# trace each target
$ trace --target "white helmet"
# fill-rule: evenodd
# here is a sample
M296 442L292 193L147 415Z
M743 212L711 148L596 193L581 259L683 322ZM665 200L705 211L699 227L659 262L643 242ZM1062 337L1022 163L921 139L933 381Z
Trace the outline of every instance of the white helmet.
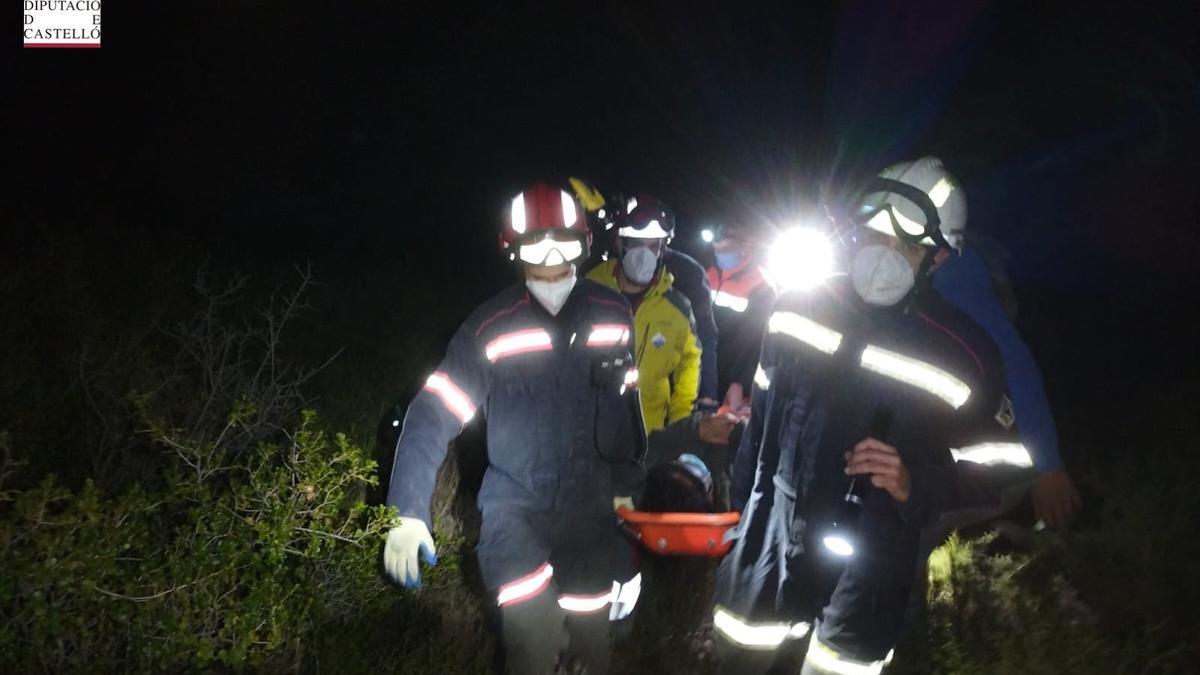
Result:
M925 194L936 210L938 229L948 244L958 251L962 249L967 218L967 206L964 192L955 179L944 168L941 160L935 157L925 157L914 161L897 163L886 168L879 174L879 178L898 182L917 189ZM865 226L891 236L897 236L925 246L935 246L939 244L927 230L931 220L922 206L912 198L897 191L890 190L885 186L871 189L864 199Z

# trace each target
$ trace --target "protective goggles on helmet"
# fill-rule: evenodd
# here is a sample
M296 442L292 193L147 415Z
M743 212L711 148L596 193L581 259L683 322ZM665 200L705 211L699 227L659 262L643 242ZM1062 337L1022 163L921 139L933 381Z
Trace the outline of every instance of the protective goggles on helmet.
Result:
M895 180L876 176L866 187L863 194L870 196L894 194L913 203L924 215L924 223L915 221L899 211L893 203L886 201L880 205L865 203L860 213L853 217L853 223L890 236L894 236L907 243L944 248L952 248L940 229L941 222L937 209L929 195L923 189Z
M526 264L551 266L571 262L582 257L584 250L583 242L573 237L566 240L557 240L548 234L537 242L522 242L517 244L517 259Z
M653 218L641 221L635 218L618 229L618 236L623 238L646 239L668 239L671 235L665 219Z
M632 197L627 200L624 214L618 221L619 226L617 236L622 237L640 239L669 239L673 236L674 226L674 219L672 214L659 204L655 203L644 203L639 206L637 198Z

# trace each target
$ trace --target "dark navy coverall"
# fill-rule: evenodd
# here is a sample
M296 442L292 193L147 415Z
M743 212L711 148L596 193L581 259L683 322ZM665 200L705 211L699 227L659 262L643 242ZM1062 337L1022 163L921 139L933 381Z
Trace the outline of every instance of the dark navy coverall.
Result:
M477 413L485 416L489 464L476 502L483 514L478 556L484 583L497 594L509 672L535 673L552 671L559 651L569 645L595 672L606 672L609 647L609 607L616 581L628 565L629 550L613 514L613 496L632 496L640 489L645 438L631 357L632 315L622 295L581 278L557 316L550 316L519 283L478 307L456 332L440 365L408 408L397 445L388 498L400 515L421 518L432 528L429 509L436 474L450 442Z
M842 287L781 295L772 312L755 381L750 428L742 439L734 469L733 501L745 505L736 545L718 569L715 617L724 673L766 672L792 641L812 633L804 672L876 672L897 639L914 580L920 528L942 510L995 500L989 465L954 461L950 450L1010 440L1015 432L997 352L980 328L927 288L892 308L868 308ZM870 434L871 419L882 409L891 414L887 443L896 447L911 475L911 497L901 505L884 490L868 486L857 530L859 545L851 558L832 557L822 545L848 486L843 455Z

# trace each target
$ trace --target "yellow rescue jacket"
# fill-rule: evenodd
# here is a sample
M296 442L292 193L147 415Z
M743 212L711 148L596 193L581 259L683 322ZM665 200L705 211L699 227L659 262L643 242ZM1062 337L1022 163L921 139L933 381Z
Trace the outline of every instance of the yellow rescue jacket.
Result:
M690 303L678 290L673 288L673 276L662 268L634 309L634 354L637 366L641 405L647 432L654 431L691 414L698 390L701 351ZM614 258L599 265L587 274L587 278L619 291L617 272L618 260Z

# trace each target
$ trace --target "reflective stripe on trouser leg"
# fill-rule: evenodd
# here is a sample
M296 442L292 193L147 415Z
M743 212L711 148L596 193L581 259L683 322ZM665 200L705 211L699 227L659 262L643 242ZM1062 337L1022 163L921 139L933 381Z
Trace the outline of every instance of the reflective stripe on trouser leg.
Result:
M558 603L561 608L572 614L588 614L607 609L612 599L615 595L615 587L614 590L596 594L573 594L563 593L558 596Z
M751 622L717 604L714 609L714 627L721 636L742 648L770 650L779 647L786 639L799 639L808 634L810 625L806 622Z
M718 604L714 609L714 628L717 636L716 649L719 661L719 673L734 675L773 672L778 669L789 670L786 664L797 662L803 639L809 632L809 624L803 621L793 622L752 622Z
M500 585L497 591L497 604L503 607L524 602L540 594L548 588L553 577L553 567L548 563L544 563L531 573Z
M877 661L861 661L839 651L821 641L815 630L805 656L805 660L801 675L879 675L887 664L891 662L893 651L889 651L885 658Z
M565 622L567 613L559 607L555 594L542 592L520 602L501 605L501 636L505 651L505 672L514 675L537 675L553 673L560 653L568 646L568 634Z

